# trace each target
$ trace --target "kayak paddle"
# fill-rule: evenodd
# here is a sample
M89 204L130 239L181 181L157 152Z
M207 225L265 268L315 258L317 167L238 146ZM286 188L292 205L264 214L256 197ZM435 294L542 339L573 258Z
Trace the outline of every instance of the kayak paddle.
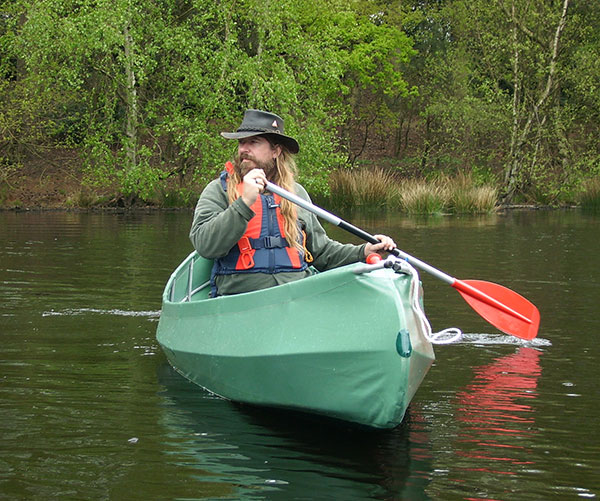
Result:
M507 334L527 340L531 340L537 336L540 319L540 315L536 306L519 294L503 286L490 282L478 280L459 280L404 252L396 247L391 253L439 279L456 289L465 300L478 314L495 327ZM265 188L331 223L370 243L376 244L380 241L372 235L296 195L268 181Z

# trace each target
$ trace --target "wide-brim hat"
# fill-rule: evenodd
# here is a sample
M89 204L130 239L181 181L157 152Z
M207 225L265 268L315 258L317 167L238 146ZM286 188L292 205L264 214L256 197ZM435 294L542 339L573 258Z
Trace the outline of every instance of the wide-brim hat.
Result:
M299 143L293 138L284 134L284 122L282 118L275 114L260 110L250 109L245 111L242 123L236 132L222 132L221 135L228 139L241 139L258 135L269 135L273 141L284 145L289 149L291 153L298 153L299 149Z

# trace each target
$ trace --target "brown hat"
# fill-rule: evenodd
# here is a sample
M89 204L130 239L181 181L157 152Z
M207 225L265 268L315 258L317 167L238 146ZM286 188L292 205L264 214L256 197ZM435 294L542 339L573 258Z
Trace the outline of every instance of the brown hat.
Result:
M294 138L284 135L284 122L282 118L275 114L264 111L250 109L245 111L243 120L236 132L222 132L221 135L228 139L240 139L258 135L269 135L273 141L284 145L293 153L298 153L299 149L298 143Z

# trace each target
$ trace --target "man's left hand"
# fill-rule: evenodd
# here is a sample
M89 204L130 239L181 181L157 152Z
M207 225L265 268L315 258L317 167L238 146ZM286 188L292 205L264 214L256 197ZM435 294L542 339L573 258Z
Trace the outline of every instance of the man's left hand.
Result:
M365 257L372 253L380 253L382 256L384 252L389 252L396 248L396 244L391 237L384 235L375 235L373 236L381 242L375 244L369 243L365 246L364 251Z

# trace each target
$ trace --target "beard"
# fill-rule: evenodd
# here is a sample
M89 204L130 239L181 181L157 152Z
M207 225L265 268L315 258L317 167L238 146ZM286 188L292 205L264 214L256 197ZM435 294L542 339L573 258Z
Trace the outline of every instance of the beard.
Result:
M243 153L237 157L234 163L235 168L240 174L240 178L242 178L251 170L256 168L264 171L269 180L275 169L275 159L264 162L256 160L256 158L249 154Z

